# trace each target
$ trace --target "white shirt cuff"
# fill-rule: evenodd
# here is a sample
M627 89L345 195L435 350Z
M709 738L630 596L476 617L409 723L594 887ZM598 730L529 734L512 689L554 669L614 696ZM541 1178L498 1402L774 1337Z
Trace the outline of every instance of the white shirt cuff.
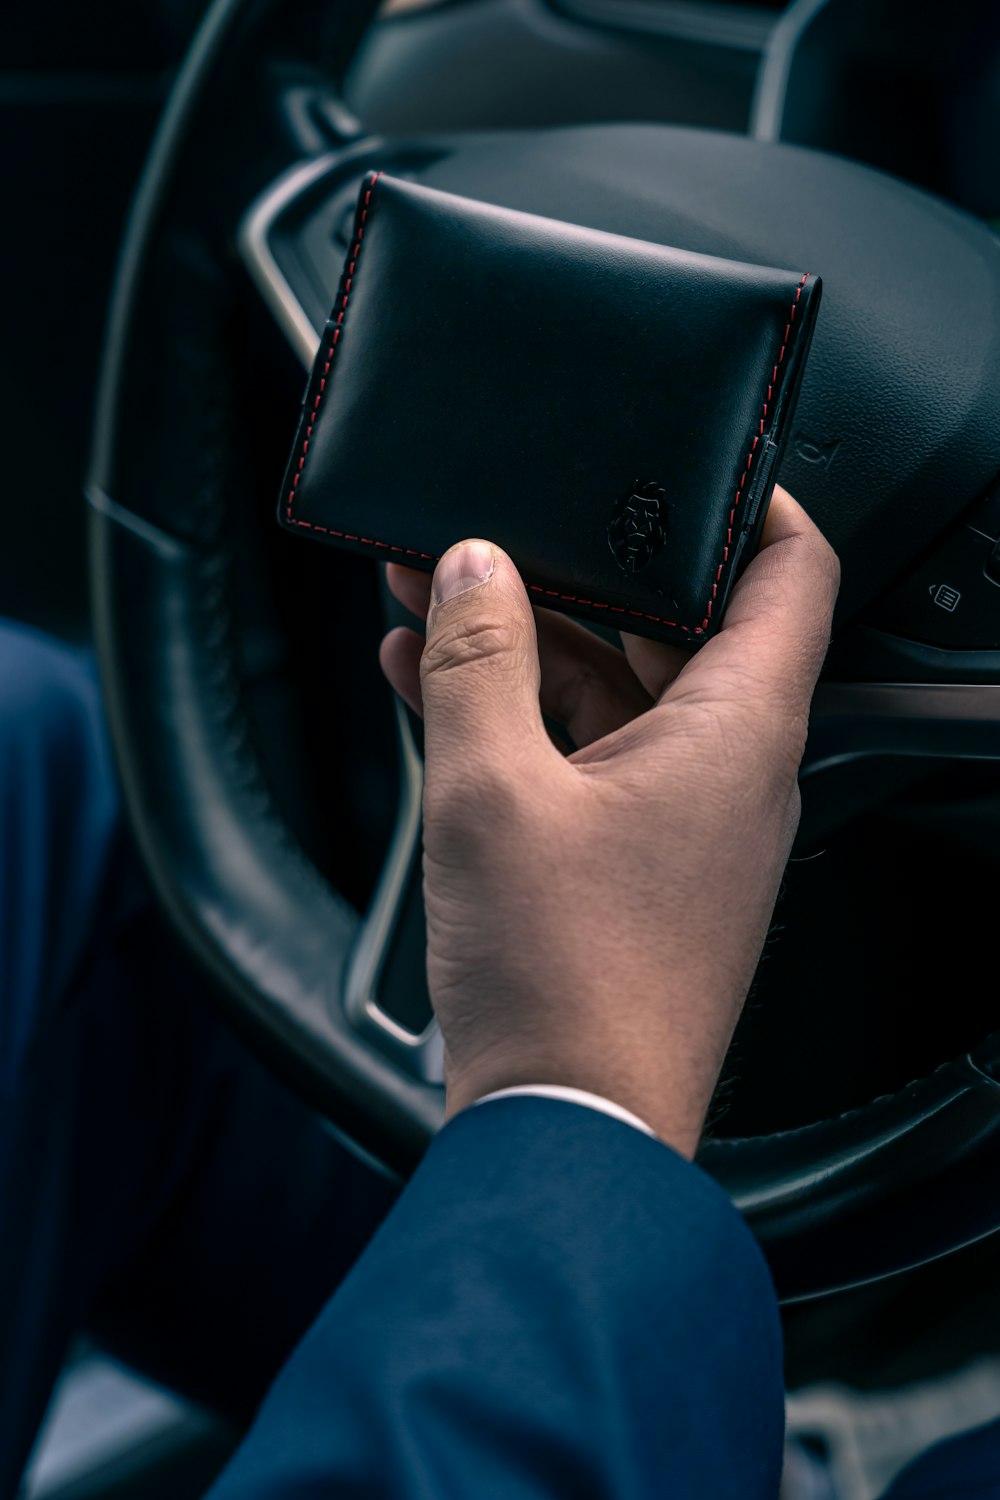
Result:
M555 1099L577 1104L605 1114L622 1122L655 1139L655 1133L647 1123L619 1105L603 1097L576 1088L558 1085L539 1084L514 1086L495 1091L474 1102L479 1105L503 1098L521 1096L535 1096Z

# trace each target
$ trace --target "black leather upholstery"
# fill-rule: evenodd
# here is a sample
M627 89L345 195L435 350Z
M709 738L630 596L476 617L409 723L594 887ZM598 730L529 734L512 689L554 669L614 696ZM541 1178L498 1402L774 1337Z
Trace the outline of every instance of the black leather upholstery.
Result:
M279 521L296 534L429 570L449 545L467 535L487 536L508 550L538 603L645 634L694 646L718 626L732 582L763 521L815 319L820 287L817 277L706 257L486 205L375 172L362 185L347 263L310 380L278 507Z

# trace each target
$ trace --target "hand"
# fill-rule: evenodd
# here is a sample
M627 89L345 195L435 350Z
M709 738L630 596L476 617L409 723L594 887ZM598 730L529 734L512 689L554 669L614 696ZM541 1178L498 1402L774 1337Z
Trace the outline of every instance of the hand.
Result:
M444 555L432 579L392 565L389 584L400 601L428 620L426 645L414 631L396 628L382 643L381 665L397 692L426 719L424 867L430 993L445 1041L447 1108L451 1115L493 1090L517 1084L558 1083L598 1093L631 1110L680 1151L693 1156L725 1054L761 951L800 811L796 774L804 750L810 700L828 643L839 566L824 538L788 494L776 489L759 552L734 590L721 632L693 656L665 645L626 636L624 654L572 621L532 606L512 562L490 542L464 542ZM545 728L542 711L567 730L577 748L563 755Z

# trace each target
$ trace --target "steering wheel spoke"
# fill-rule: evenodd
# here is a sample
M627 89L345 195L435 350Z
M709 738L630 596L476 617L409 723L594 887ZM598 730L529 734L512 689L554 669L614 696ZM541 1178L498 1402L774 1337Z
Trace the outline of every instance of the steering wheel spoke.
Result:
M813 848L863 812L926 775L933 762L1000 760L1000 683L935 682L821 682L814 699L807 750L800 775L802 815L797 844L800 849Z
M253 283L303 369L311 365L339 277L357 184L371 166L423 177L430 185L628 235L769 265L809 265L828 286L782 479L825 528L844 561L842 619L854 619L953 525L1000 472L1000 329L981 313L1000 296L1000 273L989 232L911 188L849 162L730 135L661 126L595 126L387 140L353 137L325 151L322 129L310 144L280 108L262 109L267 77L277 88L315 80L318 61L341 77L373 6L216 0L174 92L144 179L124 250L102 383L91 485L96 628L113 734L131 819L160 898L200 964L213 972L233 1020L273 1067L345 1133L395 1170L410 1171L443 1117L442 1038L427 1018L419 870L421 763L404 710L398 709L400 781L396 830L370 910L362 920L308 862L277 806L240 702L245 685L227 600L227 578L239 558L231 537L246 520L246 461L251 445L232 398L236 293L225 275L234 238ZM1000 1093L993 1043L890 1096L837 1118L749 1140L708 1141L703 1160L749 1216L786 1294L806 1295L897 1270L1000 1227L1000 1209L979 1192L977 1171L1000 1154ZM964 678L920 682L926 657L893 649L869 630L864 661L820 686L803 774L803 839L816 842L929 760L1000 760L1000 676L978 651ZM953 610L963 589L950 573L919 593L921 607ZM317 153L289 164L289 134ZM355 122L340 119L328 137L353 136ZM962 361L954 362L954 327L963 328Z
M396 826L376 892L355 946L345 985L344 1004L348 1018L366 1040L420 1080L432 1084L444 1083L444 1050L441 1032L433 1018L425 978L425 927L421 873L421 799L424 769L404 706L396 702L400 766L400 779Z

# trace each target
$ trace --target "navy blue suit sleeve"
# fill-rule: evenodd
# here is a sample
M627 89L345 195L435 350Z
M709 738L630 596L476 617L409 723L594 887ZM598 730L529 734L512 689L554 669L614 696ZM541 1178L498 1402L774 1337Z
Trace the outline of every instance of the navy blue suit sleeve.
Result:
M540 1098L510 1098L467 1110L444 1129L383 1226L279 1376L244 1444L210 1494L210 1500L350 1500L360 1496L415 1500L508 1496L539 1500L777 1500L784 1428L780 1328L771 1280L756 1243L722 1191L699 1169L629 1126L579 1105ZM253 1338L253 1308L247 1308L247 1338Z
M986 1500L1000 1494L1000 1420L939 1443L909 1465L890 1488L883 1500L963 1500Z

